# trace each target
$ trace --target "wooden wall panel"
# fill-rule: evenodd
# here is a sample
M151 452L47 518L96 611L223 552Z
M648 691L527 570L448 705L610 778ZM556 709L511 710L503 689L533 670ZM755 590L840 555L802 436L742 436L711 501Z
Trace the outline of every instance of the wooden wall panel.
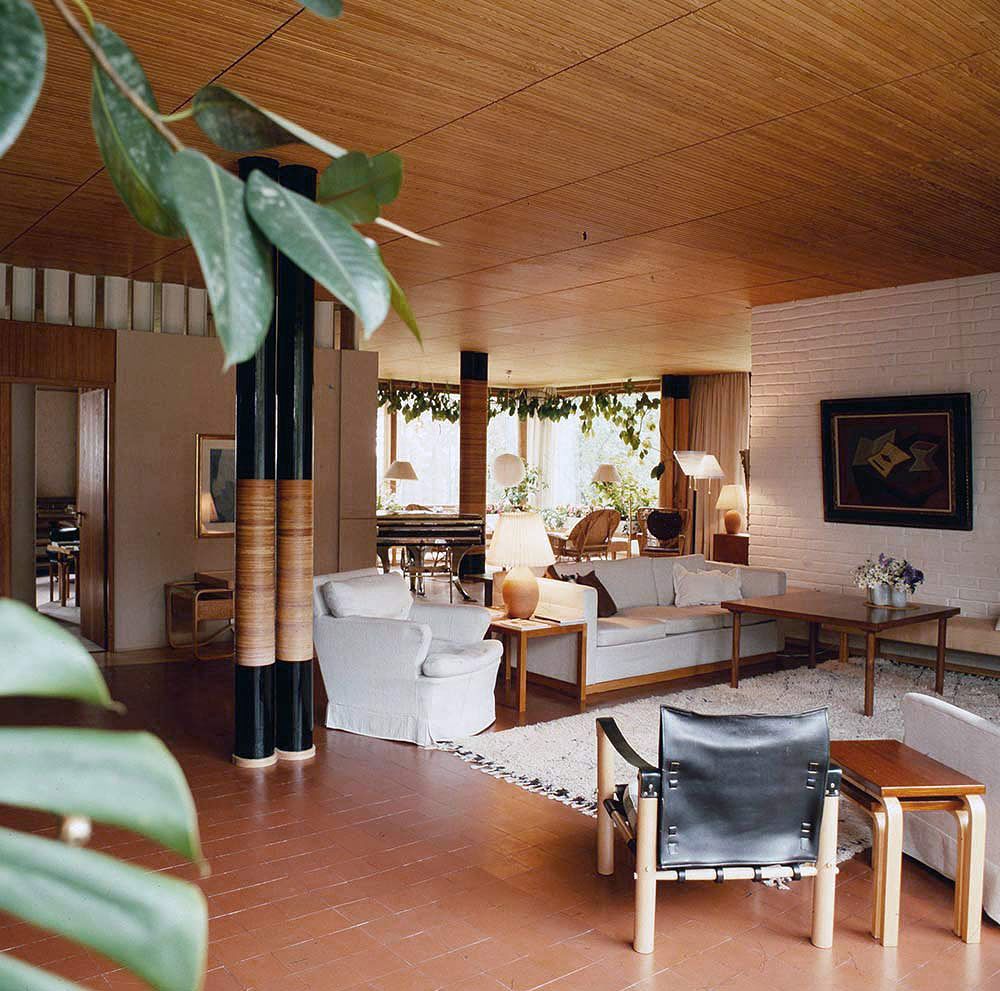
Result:
M108 387L114 383L116 367L116 336L113 330L0 320L0 381L16 381L85 387Z
M485 515L487 471L486 460L489 397L488 374L488 356L482 352L462 352L462 366L460 386L460 453L459 476L459 512Z

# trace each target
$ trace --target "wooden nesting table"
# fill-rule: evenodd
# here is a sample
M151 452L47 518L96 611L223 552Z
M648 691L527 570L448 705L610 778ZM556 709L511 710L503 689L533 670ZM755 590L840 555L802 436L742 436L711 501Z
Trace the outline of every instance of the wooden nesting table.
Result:
M885 946L898 946L903 825L903 814L914 811L952 812L957 824L957 855L953 929L967 944L980 942L986 823L984 785L895 740L832 741L831 760L843 768L842 793L866 810L872 822L873 913L871 934Z
M721 606L733 613L733 649L731 673L731 684L735 689L739 684L741 614L752 613L807 622L809 629L809 667L815 667L819 630L823 625L841 633L841 659L845 659L847 632L854 631L864 634L866 639L864 714L872 717L874 705L874 678L879 636L887 631L904 626L936 621L938 625L935 690L939 695L943 690L948 619L961 612L958 608L931 604L915 603L903 609L880 608L867 605L861 596L797 589L782 594L721 602Z
M503 649L505 680L509 685L511 679L511 644L516 639L518 646L518 658L517 671L518 681L517 708L519 713L524 713L526 708L528 642L532 639L567 634L575 634L577 638L577 684L559 682L559 686L566 684L582 706L586 700L587 654L587 626L585 622L566 624L560 624L540 619L516 620L501 617L490 621L489 635L502 641Z

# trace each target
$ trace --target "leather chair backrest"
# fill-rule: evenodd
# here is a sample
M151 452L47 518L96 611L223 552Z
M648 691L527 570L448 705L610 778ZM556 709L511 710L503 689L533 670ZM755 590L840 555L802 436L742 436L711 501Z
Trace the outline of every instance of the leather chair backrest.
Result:
M661 706L660 764L663 775L659 830L659 857L661 867L788 865L815 861L829 764L829 728L826 708L790 715L704 715L667 706Z

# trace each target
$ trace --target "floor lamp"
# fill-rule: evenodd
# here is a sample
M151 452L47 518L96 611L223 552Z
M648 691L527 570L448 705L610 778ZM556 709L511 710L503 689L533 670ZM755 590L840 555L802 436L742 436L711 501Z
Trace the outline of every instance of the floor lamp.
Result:
M689 478L692 492L692 553L697 553L697 496L696 481L703 479L720 479L726 477L716 457L704 451L675 451L674 456L683 474Z

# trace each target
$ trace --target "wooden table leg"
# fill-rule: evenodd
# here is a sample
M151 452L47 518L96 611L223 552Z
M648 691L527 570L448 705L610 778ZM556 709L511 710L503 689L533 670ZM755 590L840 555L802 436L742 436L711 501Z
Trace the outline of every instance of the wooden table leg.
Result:
M812 669L816 667L817 659L817 653L820 624L815 622L808 623L808 668Z
M510 644L506 635L498 632L494 635L501 643L503 651L504 675L505 684L509 686L511 682L511 661Z
M527 649L528 639L526 633L522 631L518 636L518 712L523 713L526 709L526 699Z
M577 678L578 697L581 707L585 707L586 701L587 671L587 653L586 630L578 631Z
M982 899L985 856L986 809L982 795L968 795L963 797L968 815L968 829L961 869L962 873L963 903L961 937L965 943L979 943L981 935Z
M885 812L880 809L869 811L872 825L872 848L871 855L872 879L872 918L871 931L874 938L880 942L883 934L885 878L884 874L885 856L886 822Z
M969 817L967 809L963 808L952 812L956 822L956 860L953 923L953 932L962 939L965 926L967 901L965 865L967 861L969 837Z
M839 637L839 659L840 663L847 663L849 659L849 634L845 631L841 631Z
M882 934L881 945L891 947L898 945L901 881L903 830L903 814L899 799L887 797L882 799L886 821L882 873L884 880Z
M731 688L739 688L739 683L741 615L739 612L733 612L731 678Z
M940 618L938 621L938 630L936 664L935 673L935 692L943 695L944 687L945 661L947 635L947 618Z
M874 714L874 696L875 660L877 653L877 639L874 633L866 633L866 652L864 698L864 715L870 717Z

